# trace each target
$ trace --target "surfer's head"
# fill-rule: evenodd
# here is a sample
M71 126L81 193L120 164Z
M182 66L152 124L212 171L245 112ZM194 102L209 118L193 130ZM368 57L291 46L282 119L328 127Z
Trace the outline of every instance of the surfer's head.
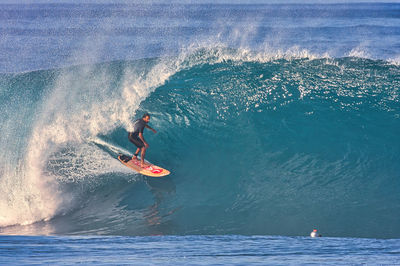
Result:
M142 116L142 118L147 124L150 120L150 114L146 113Z

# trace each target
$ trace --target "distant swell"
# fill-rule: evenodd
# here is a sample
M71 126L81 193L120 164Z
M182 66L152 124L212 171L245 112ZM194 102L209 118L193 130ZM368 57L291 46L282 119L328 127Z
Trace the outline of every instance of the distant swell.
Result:
M400 186L400 110L399 105L400 67L386 62L353 57L329 58L314 56L305 51L291 50L278 55L217 47L190 51L177 57L114 62L13 75L0 76L2 109L1 128L1 149L7 151L0 156L0 223L2 232L11 233L84 234L150 235L155 234L244 234L303 235L315 226L333 236L398 237L400 201L398 190ZM173 174L161 180L150 179L134 174L114 158L120 152L127 153L135 150L125 135L131 128L130 120L148 111L152 116L151 124L159 133L144 132L150 146L147 159L171 170ZM14 224L32 224L22 228Z

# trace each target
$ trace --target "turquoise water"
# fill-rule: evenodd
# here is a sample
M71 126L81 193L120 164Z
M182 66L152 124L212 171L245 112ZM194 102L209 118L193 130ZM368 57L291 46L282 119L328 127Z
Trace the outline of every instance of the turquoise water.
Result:
M400 196L400 129L399 4L285 5L150 5L41 4L35 5L1 5L0 80L0 146L3 152L0 156L0 261L14 258L15 264L56 262L58 256L72 263L148 263L188 264L188 257L194 264L303 263L394 263L398 252ZM148 178L132 172L116 159L119 153L132 154L135 148L126 137L133 120L148 111L152 116L150 124L158 133L144 132L150 146L146 159L170 170L172 175L161 179ZM307 239L314 227L325 237L319 239ZM143 245L166 247L140 250Z

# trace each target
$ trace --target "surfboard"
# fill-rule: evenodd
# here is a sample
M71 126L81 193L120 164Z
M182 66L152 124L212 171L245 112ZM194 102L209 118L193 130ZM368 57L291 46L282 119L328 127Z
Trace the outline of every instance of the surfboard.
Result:
M170 174L170 171L167 170L163 168L150 163L147 160L146 163L150 165L143 168L142 169L140 160L134 159L134 160L129 156L122 154L121 153L118 157L119 161L126 166L139 173L147 176L154 177L162 177Z

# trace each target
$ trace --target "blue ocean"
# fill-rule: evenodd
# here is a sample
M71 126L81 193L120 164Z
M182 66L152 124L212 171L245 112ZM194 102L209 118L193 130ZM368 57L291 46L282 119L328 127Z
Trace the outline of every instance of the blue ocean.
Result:
M400 3L284 4L160 4L124 4L0 4L0 264L114 264L165 265L234 264L238 265L335 264L397 264L400 260ZM149 144L146 159L171 171L169 176L157 178L143 176L122 165L116 157L120 154L132 155L137 148L127 139L134 120L150 112L150 124L158 133L145 130L144 137ZM322 237L310 238L310 232L315 228Z

